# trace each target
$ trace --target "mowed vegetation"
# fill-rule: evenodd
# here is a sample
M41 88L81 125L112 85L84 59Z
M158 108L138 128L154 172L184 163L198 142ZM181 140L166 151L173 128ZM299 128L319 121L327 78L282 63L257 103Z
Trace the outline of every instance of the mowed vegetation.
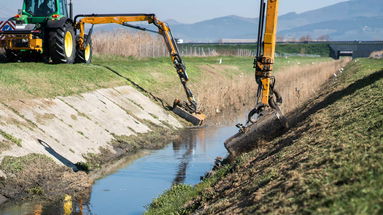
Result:
M188 214L192 213L205 214L383 214L383 164L382 160L383 144L383 104L382 100L383 82L383 61L374 59L358 59L350 63L342 74L324 90L321 96L301 110L302 116L297 126L282 136L268 143L261 145L252 151L236 159L234 163L223 166L210 178L206 179L200 184L194 187L183 185L176 186L157 199L150 205L147 214Z
M165 92L179 85L178 77L169 57L139 59L131 57L105 56L98 56L94 58L93 63L88 65L81 64L67 65L55 65L40 63L0 63L0 100L31 98L52 98L58 96L66 96L90 91L101 88L105 88L125 85L129 84L125 78L131 79L142 87L151 92ZM204 58L190 57L184 58L192 84L204 80L205 76L204 66L218 64L222 58L222 66L233 66L239 68L236 70L229 69L217 71L226 77L233 78L241 73L252 75L253 73L252 65L253 59L248 57L208 57ZM328 58L318 58L292 57L290 58L278 58L276 67L279 68L299 63L304 64L329 60ZM110 69L118 72L121 76L114 73Z

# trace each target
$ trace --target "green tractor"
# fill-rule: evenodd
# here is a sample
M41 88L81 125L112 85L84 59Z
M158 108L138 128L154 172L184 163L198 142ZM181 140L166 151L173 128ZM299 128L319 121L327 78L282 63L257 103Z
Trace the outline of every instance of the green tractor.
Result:
M68 5L66 0L24 0L22 8L16 16L11 19L16 22L16 29L13 31L0 31L0 35L3 35L4 40L0 41L0 48L4 48L8 62L23 61L34 61L42 59L47 62L56 63L54 64L65 63L69 64L76 63L90 63L92 58L92 43L90 38L85 35L85 39L87 40L86 47L81 49L78 45L78 40L76 24L73 18L73 7L71 1Z

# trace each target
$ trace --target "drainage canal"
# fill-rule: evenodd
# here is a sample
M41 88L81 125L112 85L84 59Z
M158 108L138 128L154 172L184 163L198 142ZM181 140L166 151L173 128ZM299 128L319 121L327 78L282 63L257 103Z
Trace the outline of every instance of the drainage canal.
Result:
M179 183L194 185L200 182L200 177L212 169L216 156L225 157L227 152L223 145L224 141L238 130L233 126L228 127L219 127L195 128L186 130L181 140L171 144L161 150L138 153L133 159L125 160L116 167L105 176L97 180L93 186L89 200L78 203L74 202L75 210L72 214L90 215L91 214L103 215L110 214L142 214L146 211L146 206L151 203L153 199L157 197L174 184ZM0 208L0 214L7 215L52 214L66 214L62 203L39 203L33 202L7 206Z

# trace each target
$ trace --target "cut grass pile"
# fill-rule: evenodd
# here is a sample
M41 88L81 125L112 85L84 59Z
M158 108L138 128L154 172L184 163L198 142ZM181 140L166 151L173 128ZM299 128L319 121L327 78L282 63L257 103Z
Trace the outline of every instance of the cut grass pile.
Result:
M358 59L349 64L341 76L323 90L323 94L301 110L302 116L302 121L284 135L240 157L234 162L221 168L212 178L206 179L200 184L194 187L183 185L176 186L157 199L150 205L147 214L187 214L191 213L204 214L319 214L383 214L383 164L382 160L383 144L383 105L382 101L383 79L383 61L371 59Z

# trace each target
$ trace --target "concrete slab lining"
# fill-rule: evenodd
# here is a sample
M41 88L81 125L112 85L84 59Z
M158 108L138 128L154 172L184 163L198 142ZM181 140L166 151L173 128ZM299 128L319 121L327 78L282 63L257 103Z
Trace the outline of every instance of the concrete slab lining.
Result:
M175 118L158 105L134 88L126 86L107 89L102 89L79 95L49 99L16 100L5 104L0 104L0 130L10 138L21 141L21 147L14 143L7 150L0 153L0 161L6 156L23 156L32 153L44 154L53 158L59 163L63 163L63 159L69 162L74 163L85 161L83 155L89 153L100 153L100 147L110 149L113 153L113 149L110 144L115 135L127 136L151 132L149 122L161 126L166 127L170 124L174 128L181 128L182 124ZM0 135L0 142L8 141L4 135Z

